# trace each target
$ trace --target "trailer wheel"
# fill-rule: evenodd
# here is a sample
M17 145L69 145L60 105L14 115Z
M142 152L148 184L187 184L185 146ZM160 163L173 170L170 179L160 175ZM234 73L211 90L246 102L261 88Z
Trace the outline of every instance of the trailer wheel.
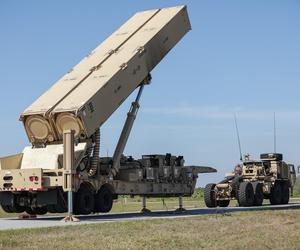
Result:
M93 212L94 208L94 204L95 202L93 193L86 187L84 186L82 186L78 191L75 196L75 202L74 213L76 214L80 214L87 215Z
M218 206L217 205L215 194L214 187L215 189L216 184L212 183L205 185L204 194L204 199L206 206L210 208Z
M21 213L25 211L25 207L24 206L20 206L17 202L17 199L15 195L14 199L14 203L12 207L13 211L13 212L17 213Z
M263 184L259 182L253 182L252 184L254 192L254 206L261 206L263 202L264 198L263 188Z
M281 204L288 204L290 196L289 187L289 183L287 182L283 182L282 184L281 182L282 195Z
M48 211L46 206L42 206L44 207L36 207L31 209L35 212L35 214L39 215L43 215L47 213Z
M113 203L113 194L110 189L105 186L103 186L97 193L95 196L95 212L107 213L111 210Z
M17 213L21 213L25 211L25 207L17 205L16 203L15 206L13 208L13 212Z
M282 190L281 186L279 182L275 182L274 186L271 189L270 197L270 201L271 205L277 205L281 203L282 199Z
M27 207L25 211L26 211L27 214L32 215L43 215L47 213L48 211L46 206L42 207Z
M17 203L17 196L15 195L14 194L11 200L11 205L3 205L1 204L2 209L6 212L9 213L21 213L25 211L25 207L21 206L18 204Z
M36 215L36 211L30 207L26 207L25 211L26 211L27 214L32 215Z
M25 207L22 207L18 205L13 206L9 205L1 205L2 209L7 213L21 213L25 211Z
M1 203L1 206L4 212L5 211L7 213L13 213L14 212L12 206L8 205L2 205Z
M218 206L223 207L228 207L228 206L230 202L230 200L220 200L217 202Z
M254 191L251 183L249 182L241 182L239 187L238 194L238 200L239 206L243 206L245 207L252 206L254 203Z

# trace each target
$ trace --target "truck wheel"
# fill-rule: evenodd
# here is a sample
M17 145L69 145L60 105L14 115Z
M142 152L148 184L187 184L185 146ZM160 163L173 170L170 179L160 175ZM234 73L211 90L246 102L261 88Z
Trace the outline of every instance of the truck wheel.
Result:
M27 207L26 209L26 213L30 215L43 215L47 213L48 212L47 207Z
M46 206L42 206L44 207L37 207L32 210L38 215L43 215L47 213L48 211Z
M254 206L261 206L263 202L264 198L263 188L263 184L259 182L253 182L252 184L254 192Z
M13 208L14 212L17 213L23 213L25 211L25 207L17 205L16 203L15 206Z
M228 207L228 206L230 202L230 200L220 200L216 203L218 203L218 206L223 207Z
M113 195L110 189L104 186L97 192L97 193L95 196L95 212L107 213L111 210L113 203Z
M245 207L252 206L254 203L254 193L252 185L250 182L241 182L239 187L238 194L238 200L239 206L243 206Z
M27 214L32 215L36 215L36 211L30 207L26 207L25 211L26 211Z
M1 204L2 209L6 212L9 213L21 213L25 211L25 207L21 206L18 204L17 203L17 198L14 194L12 201L11 199L11 205L3 205Z
M18 213L23 213L25 211L25 207L24 206L20 206L17 202L16 196L14 199L14 203L12 207L13 211L13 212Z
M214 189L216 185L217 184L212 183L205 185L204 194L204 199L206 206L210 208L215 207L217 206L216 197Z
M5 211L7 213L13 213L14 212L12 206L8 205L1 205L1 206L4 212Z
M83 186L79 190L76 194L75 198L75 202L74 213L76 214L80 214L87 215L93 212L94 208L94 202L95 202L93 193L87 188Z
M271 205L277 205L281 203L282 197L282 190L281 186L279 182L275 182L274 186L272 188L271 186L270 201Z
M289 188L289 184L288 182L285 182L281 183L282 196L281 203L282 204L288 204L290 196Z

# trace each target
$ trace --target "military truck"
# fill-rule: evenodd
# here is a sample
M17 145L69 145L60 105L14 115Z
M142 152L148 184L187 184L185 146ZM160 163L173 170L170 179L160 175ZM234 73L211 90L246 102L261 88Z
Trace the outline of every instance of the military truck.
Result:
M237 200L240 207L241 206L262 206L264 199L269 199L272 205L287 204L293 189L296 179L295 165L286 163L283 159L282 154L276 153L260 154L260 160L251 160L248 154L242 163L242 173L238 174L236 173L228 174L224 180L216 184L212 183L206 185L204 195L205 203L207 207L214 207L218 206L223 207L227 207L231 200Z
M65 75L21 114L20 119L23 123L31 146L25 148L21 154L0 158L0 203L4 211L20 213L25 211L30 214L44 214L48 212L61 213L67 211L68 204L67 197L67 191L72 190L74 194L74 213L79 214L87 214L99 212L105 213L110 211L114 200L120 195L139 195L145 197L178 197L189 196L193 194L197 178L199 173L213 172L217 171L211 167L185 166L183 157L169 154L157 154L145 155L136 160L132 157L125 157L123 153L139 108L139 102L144 86L149 84L151 80L150 72L162 59L191 28L186 6L177 6L169 8L152 10L137 13ZM130 94L138 87L138 94L131 106L113 156L109 157L100 157L100 128ZM74 133L74 140L75 148L72 155L73 163L71 169L66 169L66 148L63 144L66 131Z

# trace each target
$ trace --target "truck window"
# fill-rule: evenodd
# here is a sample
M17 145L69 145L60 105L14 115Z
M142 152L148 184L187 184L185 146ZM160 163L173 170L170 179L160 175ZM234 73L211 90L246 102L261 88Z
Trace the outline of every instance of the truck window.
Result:
M295 170L294 165L289 165L290 173L293 174L295 173Z

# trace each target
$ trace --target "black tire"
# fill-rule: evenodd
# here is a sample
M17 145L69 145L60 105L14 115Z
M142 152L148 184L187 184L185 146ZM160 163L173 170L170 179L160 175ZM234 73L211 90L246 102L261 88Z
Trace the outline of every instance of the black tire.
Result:
M13 213L14 212L12 206L8 205L2 205L1 203L2 210L6 212L7 213Z
M271 186L270 201L271 205L277 205L281 204L282 198L282 188L280 183L279 182L275 182L274 186L272 188Z
M249 182L241 182L239 187L238 194L238 200L239 206L247 207L252 206L253 206L254 202L254 191L251 183Z
M25 211L26 211L27 214L32 215L36 215L36 211L30 207L26 207Z
M74 213L76 214L80 214L87 215L93 212L95 202L93 193L88 188L83 186L78 191L75 196L75 202Z
M281 204L288 204L289 202L290 194L289 187L289 183L287 182L283 182L282 184L281 182L282 195L281 200Z
M25 212L25 207L21 206L15 202L15 203L13 207L14 212L17 213L21 213Z
M13 199L11 201L11 205L1 205L3 210L8 213L21 213L25 211L25 207L21 206L17 203L17 196L15 195L13 195Z
M25 207L24 207L17 205L14 207L13 208L15 213L21 213L25 212Z
M27 214L32 215L43 215L47 213L48 212L47 207L28 207L25 209Z
M95 196L95 212L107 213L112 209L113 203L113 194L110 189L104 186L97 192L97 193Z
M263 188L263 184L259 182L253 182L252 184L254 192L254 206L261 206L263 203L264 197Z
M18 202L19 198L18 200L19 197L18 196L14 194L13 197L12 204L10 206L11 211L14 213L21 213L25 211L25 207L19 205Z
M216 198L214 189L216 185L217 184L212 183L205 185L204 194L204 200L207 207L212 208L217 206Z
M45 215L48 211L46 206L42 206L44 207L37 207L33 209L37 215Z
M228 206L230 202L230 200L220 200L216 203L218 203L218 206L223 207L228 207Z

